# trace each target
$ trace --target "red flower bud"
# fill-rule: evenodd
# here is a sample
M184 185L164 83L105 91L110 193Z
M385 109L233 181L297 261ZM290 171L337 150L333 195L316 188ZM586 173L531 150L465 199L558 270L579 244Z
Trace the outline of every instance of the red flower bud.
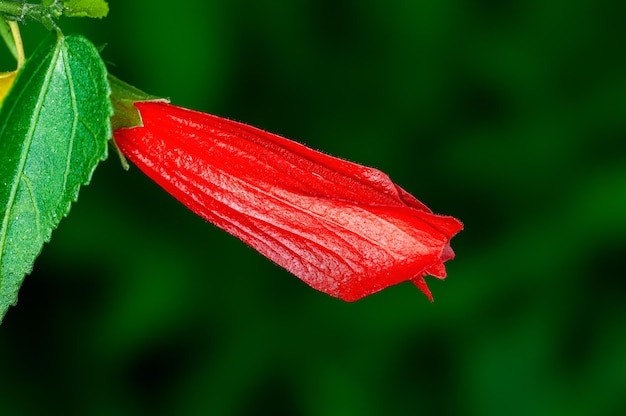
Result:
M452 217L435 215L425 205L396 185L382 172L320 153L295 142L244 124L174 106L163 102L136 102L135 106L141 115L142 126L116 129L114 138L122 153L161 186L198 215L240 239L314 288L347 301L354 301L391 285L410 280L432 300L423 277L426 273L443 279L446 274L444 262L455 257L448 241L462 228L462 224Z

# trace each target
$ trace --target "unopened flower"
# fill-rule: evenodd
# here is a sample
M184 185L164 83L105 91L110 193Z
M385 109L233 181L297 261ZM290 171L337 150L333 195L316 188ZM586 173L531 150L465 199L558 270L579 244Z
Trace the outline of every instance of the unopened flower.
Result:
M392 285L409 280L433 300L422 276L429 275L445 278L444 262L454 258L449 240L462 228L462 224L452 217L436 215L414 197L395 184L382 172L324 154L284 138L241 123L155 101L134 102L141 120L140 125L117 129L114 133L115 142L124 155L167 191L198 215L240 239L314 288L347 301L353 301Z

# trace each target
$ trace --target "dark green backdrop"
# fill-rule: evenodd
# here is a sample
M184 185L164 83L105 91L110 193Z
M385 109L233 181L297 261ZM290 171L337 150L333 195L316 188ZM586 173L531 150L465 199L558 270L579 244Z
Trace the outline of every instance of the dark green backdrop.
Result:
M428 280L436 299L433 305L408 282L355 303L345 303L311 289L230 236L199 219L134 168L124 173L114 155L101 165L25 280L18 306L11 309L0 327L0 414L128 415L143 414L210 415L613 415L626 414L626 288L622 263L626 249L626 86L625 9L610 1L341 1L110 1L111 15L102 21L62 20L64 32L82 32L100 46L113 74L151 93L171 97L172 103L247 122L345 158L379 168L435 211L459 217L467 228L452 241L458 258L449 263L447 281ZM42 32L36 23L25 26L26 50L33 51Z

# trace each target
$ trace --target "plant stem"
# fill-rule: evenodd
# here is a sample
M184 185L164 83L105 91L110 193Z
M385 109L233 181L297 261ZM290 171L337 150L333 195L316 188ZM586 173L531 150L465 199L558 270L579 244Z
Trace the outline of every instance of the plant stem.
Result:
M49 5L28 3L17 1L10 1L0 0L0 15L2 15L9 21L21 21L28 18L41 22L45 26L50 29L57 28L53 21L63 14L64 7L62 3L58 1L55 1Z
M29 5L25 3L14 1L0 1L0 13L5 15L8 17L13 17L19 20L23 19L24 15L24 11Z

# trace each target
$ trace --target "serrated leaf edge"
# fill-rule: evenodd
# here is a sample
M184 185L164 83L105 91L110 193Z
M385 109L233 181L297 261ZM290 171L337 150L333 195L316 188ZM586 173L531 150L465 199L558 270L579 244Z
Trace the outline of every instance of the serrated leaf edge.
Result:
M14 182L9 195L9 199L0 230L0 266L2 262L2 254L9 245L6 240L8 232L8 227L12 213L15 200L20 183L25 182L30 194L36 214L37 233L42 237L42 245L39 252L43 249L43 245L51 240L52 231L57 227L60 220L69 214L72 203L76 202L81 187L89 184L98 162L107 159L107 150L106 146L102 157L98 157L92 169L84 176L82 181L73 189L67 189L67 195L69 200L55 226L49 227L42 232L41 215L34 202L35 200L28 178L24 174L24 170L37 123L38 118L41 112L54 70L57 66L59 57L64 56L63 66L71 93L72 107L74 117L70 142L70 148L68 152L63 180L63 185L67 183L70 171L71 159L77 127L80 117L76 103L76 97L71 70L68 65L68 59L69 51L66 46L66 38L59 32L56 46L50 52L54 56L49 60L43 60L41 66L45 62L49 62L42 88L35 107L36 111L27 134L27 142L22 149L19 166L15 176L20 178ZM6 302L6 309L1 305L5 302L0 302L0 325L8 308L16 304L18 299L17 294L25 276L32 272L33 262L23 276L8 287L4 287L3 293L14 293L14 297ZM110 96L110 87L107 79L104 79L107 90L107 95ZM110 123L106 133L110 139L112 133ZM113 108L109 103L109 118L113 113ZM19 102L23 92L20 93L14 103ZM9 117L17 106L13 105L9 113ZM89 129L93 136L97 141L97 135ZM4 125L0 133L4 132Z

